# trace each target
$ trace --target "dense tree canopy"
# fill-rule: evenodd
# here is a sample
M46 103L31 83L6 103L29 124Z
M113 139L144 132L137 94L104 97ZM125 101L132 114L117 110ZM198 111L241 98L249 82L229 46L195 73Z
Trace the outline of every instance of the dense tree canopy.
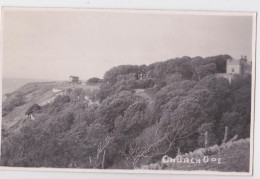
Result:
M182 152L188 152L200 148L222 143L225 137L227 141L237 134L239 138L250 137L251 85L251 75L237 75L230 84L227 79L217 76L216 73L225 73L227 54L208 58L197 57L193 58L188 57L178 58L152 64L148 66L126 65L115 67L106 72L102 81L95 78L88 80L94 83L98 81L102 84L100 89L94 93L89 93L83 89L73 88L65 95L57 96L53 102L40 107L35 105L28 109L28 114L40 108L35 116L36 120L27 122L15 133L4 131L2 150L2 165L13 166L45 167L115 168L131 168L149 162L160 160L161 156L166 154L174 157L178 149ZM21 105L24 101L15 99L10 102L13 107ZM91 99L95 99L98 103L91 106L86 99L86 95ZM3 110L8 110L8 104Z

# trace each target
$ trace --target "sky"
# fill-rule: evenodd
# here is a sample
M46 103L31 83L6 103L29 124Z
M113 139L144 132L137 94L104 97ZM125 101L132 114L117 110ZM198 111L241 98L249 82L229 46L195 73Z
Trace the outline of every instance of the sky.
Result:
M102 78L106 71L115 66L127 64L146 65L159 61L163 61L171 58L187 56L193 57L198 56L204 57L225 54L229 54L234 58L238 58L242 55L246 55L250 61L252 57L252 32L253 18L247 14L246 16L230 15L208 15L167 13L160 11L149 11L109 10L71 9L3 8L2 32L3 42L2 41L3 75L4 78L22 78L37 79L68 80L70 75L78 76L82 79L87 79L93 77L97 77Z

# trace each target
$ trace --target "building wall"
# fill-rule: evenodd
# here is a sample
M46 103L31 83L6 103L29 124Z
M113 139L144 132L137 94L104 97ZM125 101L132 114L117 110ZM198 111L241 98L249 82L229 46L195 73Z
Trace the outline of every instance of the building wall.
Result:
M216 73L216 77L221 78L225 78L229 81L230 85L233 79L236 75L236 74L238 75L251 74L252 69L252 65L246 61L240 60L228 59L226 65L226 73Z
M241 65L237 64L227 64L226 71L227 74L241 74Z
M78 82L79 80L79 78L74 76L71 76L69 77L70 81L74 82Z

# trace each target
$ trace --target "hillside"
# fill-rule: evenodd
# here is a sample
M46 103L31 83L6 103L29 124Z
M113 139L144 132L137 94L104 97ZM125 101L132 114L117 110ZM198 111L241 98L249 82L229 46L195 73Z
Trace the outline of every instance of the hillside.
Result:
M3 109L11 103L21 100L23 101L19 106L19 104L13 108L9 114L5 115L2 119L2 128L7 131L12 132L14 131L12 130L17 130L24 125L23 123L28 119L25 115L25 113L29 107L33 105L34 104L38 104L43 105L49 103L53 101L55 97L62 94L62 92L67 90L70 89L72 90L78 88L91 91L99 89L99 85L97 84L71 84L67 82L34 82L32 83L28 83L23 86L14 92L10 93L8 93L6 98L3 102ZM55 89L61 90L55 93Z
M13 93L8 94L3 103L2 149L0 164L4 166L31 167L80 168L127 169L132 169L160 161L165 154L174 158L179 152L187 153L212 146L218 146L237 136L238 140L250 137L251 103L251 74L234 75L231 82L220 76L226 72L226 60L232 58L226 54L212 57L185 57L172 59L147 65L123 65L112 68L106 72L103 79L92 78L88 84L81 84L61 82L52 82L30 83L25 85ZM245 159L244 166L236 168L229 159L229 154L233 152L228 149L215 155L228 159L226 171L249 171L247 164L249 151L248 144L244 143L236 149L240 156ZM207 170L208 165L202 165L198 168L184 168L188 166L179 165L170 169L191 170ZM212 166L212 170L223 170L220 168L216 168Z
M9 78L3 77L2 80L2 94L5 94L13 92L18 89L24 85L28 83L41 82L47 82L52 80L39 79L35 79L21 78Z

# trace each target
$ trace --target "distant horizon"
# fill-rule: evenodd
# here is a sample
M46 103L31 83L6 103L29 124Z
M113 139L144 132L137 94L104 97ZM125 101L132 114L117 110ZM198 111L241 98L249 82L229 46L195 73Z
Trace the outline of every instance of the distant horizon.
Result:
M131 64L140 65L144 64L147 65L155 62L167 60L173 58L186 56L193 57L199 56L204 57L228 54L236 59L245 54L250 60L252 57L252 42L253 16L249 14L233 15L204 14L167 13L157 10L150 11L138 10L134 12L126 10L107 10L101 9L97 10L89 9L83 9L79 10L56 8L19 8L5 7L2 12L3 16L3 73L3 77L14 77L29 78L46 79L65 80L71 75L78 76L84 79L88 79L92 77L102 78L105 72L115 66Z
M50 79L34 78L18 77L10 77L2 76L2 78L17 79L22 79L33 80L50 81L69 81L69 76L76 76L78 75L74 75L72 74L70 75L65 79L66 78L62 79L56 79L54 78ZM199 55L192 57L189 56L175 57L168 59L164 60L160 60L149 64L139 64L141 65L145 65L149 66L149 65L154 63L166 61L171 59L187 57L193 58L197 57L208 58L206 57L210 57L212 56L208 56L204 57ZM104 78L104 74L107 72L105 71L102 77L93 76L88 78L82 78L82 76L77 76L79 77L79 80L88 80L89 78L96 77L102 79ZM123 65L138 65L136 64L120 64ZM241 59L239 58L234 58L231 56L231 57L236 60ZM230 56L229 54L218 54L221 55L228 55ZM248 59L246 60L250 61L253 59ZM113 68L112 66L111 68L107 70L107 71L111 69L112 68ZM217 55L211 55L214 56L219 56ZM121 65L116 65L119 66ZM113 66L115 67L117 66Z
M35 78L30 78L16 77L11 77L7 76L9 77L4 76L1 78L10 79L22 79L35 80L39 80L44 81L42 80L46 81L50 80L54 81L52 80L59 81L64 81L62 80L49 79Z

